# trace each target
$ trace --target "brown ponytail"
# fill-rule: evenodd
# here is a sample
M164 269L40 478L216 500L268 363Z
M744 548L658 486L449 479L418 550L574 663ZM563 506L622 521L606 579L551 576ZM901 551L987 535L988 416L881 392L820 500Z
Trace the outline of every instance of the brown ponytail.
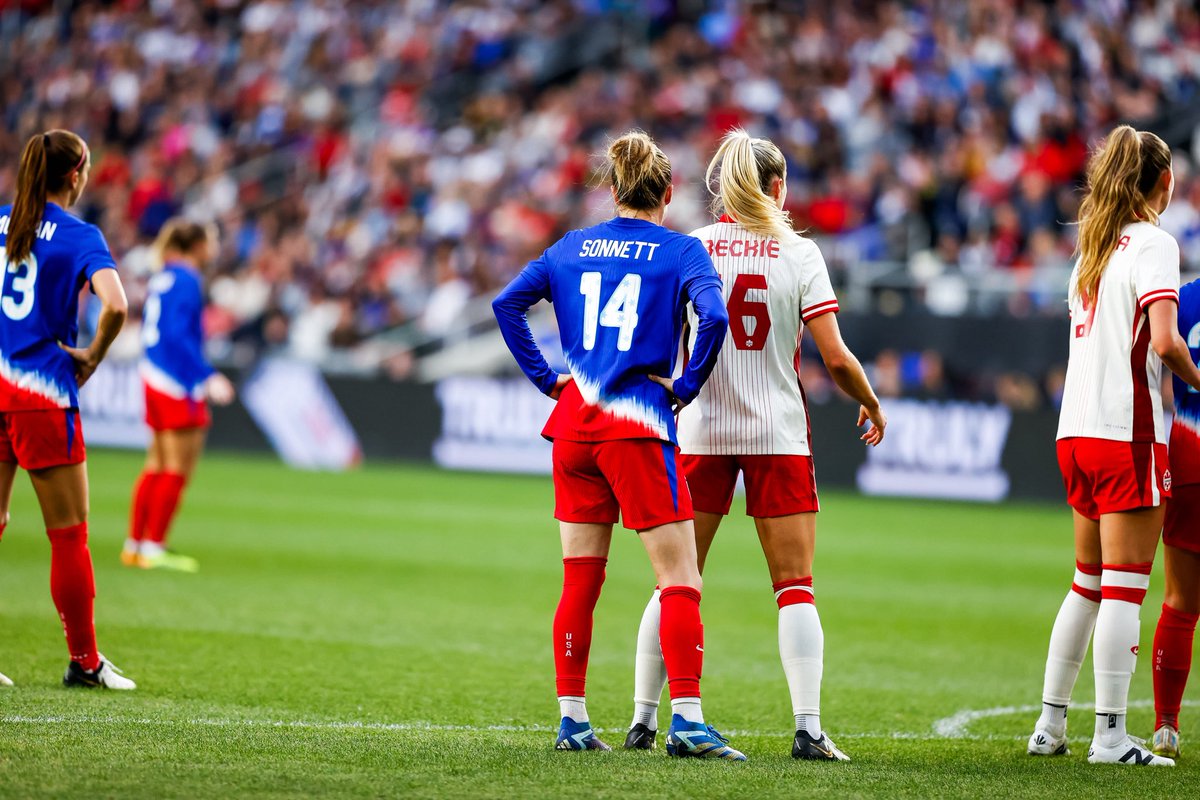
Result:
M185 255L191 255L199 245L215 239L216 232L213 226L190 221L181 217L173 217L163 224L152 248L157 255L160 268L164 265L170 253Z
M53 130L30 137L24 146L17 174L16 196L13 204L7 237L7 259L9 263L20 263L28 259L45 211L48 194L62 191L67 185L70 175L84 166L87 158L87 147L78 135L66 130Z
M617 205L636 211L651 211L661 206L672 177L670 162L650 136L638 129L627 133L612 142L608 149L606 157L606 177L614 189Z
M1088 304L1096 297L1102 275L1126 225L1141 220L1157 223L1159 217L1148 201L1162 173L1171 169L1171 152L1162 139L1148 131L1137 131L1129 125L1121 125L1114 129L1092 156L1088 164L1086 194L1080 206L1078 253L1078 282L1072 289Z
M796 237L789 214L778 207L769 193L773 179L786 180L786 162L779 148L769 140L752 138L743 129L733 129L724 136L706 171L706 183L713 198L713 212L718 216L724 213L730 214L744 227L753 233L782 240Z

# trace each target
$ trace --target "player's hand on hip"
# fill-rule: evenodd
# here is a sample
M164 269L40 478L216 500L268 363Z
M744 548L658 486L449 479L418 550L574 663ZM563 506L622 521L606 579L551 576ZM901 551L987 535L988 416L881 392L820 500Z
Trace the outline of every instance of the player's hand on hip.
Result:
M883 440L887 419L881 407L877 404L872 410L865 406L860 406L857 426L861 427L869 421L872 426L859 438L869 445L876 446Z
M562 392L569 383L573 380L573 376L566 374L559 374L554 387L549 394L550 399L558 400L561 396Z
M670 393L673 403L673 411L677 413L688 404L682 400L674 393L674 379L665 378L655 375L649 375L648 378L664 388Z
M235 387L227 377L218 372L214 372L207 380L205 384L205 391L208 397L217 405L226 406L232 403L236 395Z
M70 356L74 362L77 386L82 387L95 371L100 361L100 357L89 348L72 347L59 343L60 348Z

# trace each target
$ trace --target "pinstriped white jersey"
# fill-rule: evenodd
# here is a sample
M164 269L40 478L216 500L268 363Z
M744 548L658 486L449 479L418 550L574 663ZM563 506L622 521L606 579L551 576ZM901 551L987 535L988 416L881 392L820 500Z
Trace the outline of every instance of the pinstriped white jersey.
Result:
M696 400L681 410L678 422L679 445L684 454L739 455L811 455L808 411L798 376L800 338L806 321L839 308L823 258L816 244L797 235L787 242L751 233L727 216L720 221L693 232L705 245L722 280L731 326L715 368ZM691 331L695 330L694 310L688 309Z
M1072 290L1070 302L1071 325L1069 357L1057 438L1084 437L1131 442L1166 442L1161 391L1161 361L1150 345L1150 326L1146 307L1156 300L1169 299L1177 302L1180 279L1178 245L1172 236L1151 223L1139 222L1125 227L1100 281L1096 301L1087 305ZM1070 287L1075 285L1079 264L1072 273Z

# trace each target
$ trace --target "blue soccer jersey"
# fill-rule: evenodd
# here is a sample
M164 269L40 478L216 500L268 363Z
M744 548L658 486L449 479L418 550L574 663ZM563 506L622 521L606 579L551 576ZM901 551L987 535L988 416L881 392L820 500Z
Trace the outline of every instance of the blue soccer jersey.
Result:
M1200 483L1200 395L1177 376L1172 374L1175 403L1175 415L1170 438L1170 449L1169 453L1172 483L1178 485ZM1200 363L1200 279L1184 285L1179 292L1178 328L1189 349L1193 362Z
M204 307L200 276L194 268L180 263L168 263L149 283L143 316L142 339L144 354L140 367L143 379L152 389L177 399L202 400L205 394L205 382L215 372L203 355L202 311Z
M582 442L646 437L676 442L672 399L664 388L648 379L648 375L672 376L678 356L686 303L693 302L700 320L693 355L675 386L675 394L684 402L693 400L716 362L728 325L719 278L701 241L643 220L618 217L587 229L570 232L529 264L492 303L504 337L524 373L543 393L551 393L558 378L535 345L525 314L538 300L546 299L554 305L564 356L574 381L565 389L543 435Z
M73 216L54 203L47 203L29 258L18 264L9 264L6 249L12 206L0 206L0 263L5 264L0 276L0 412L27 410L78 408L78 394L74 361L59 345L76 346L78 322L78 298L81 290L99 270L117 268L100 229Z

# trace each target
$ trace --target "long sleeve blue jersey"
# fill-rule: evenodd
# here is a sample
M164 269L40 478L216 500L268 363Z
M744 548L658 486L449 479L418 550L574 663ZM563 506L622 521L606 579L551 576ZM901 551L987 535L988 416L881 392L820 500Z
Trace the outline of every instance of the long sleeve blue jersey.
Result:
M719 278L701 241L643 220L618 217L587 229L571 231L532 262L494 299L493 307L505 341L525 374L544 393L551 393L558 378L536 346L525 314L540 299L553 303L563 351L572 378L544 432L547 437L589 441L630 438L653 438L676 442L671 395L647 376L672 376L678 354L687 303L692 302L699 318L692 356L675 384L675 394L686 403L695 398L714 365L729 325Z

